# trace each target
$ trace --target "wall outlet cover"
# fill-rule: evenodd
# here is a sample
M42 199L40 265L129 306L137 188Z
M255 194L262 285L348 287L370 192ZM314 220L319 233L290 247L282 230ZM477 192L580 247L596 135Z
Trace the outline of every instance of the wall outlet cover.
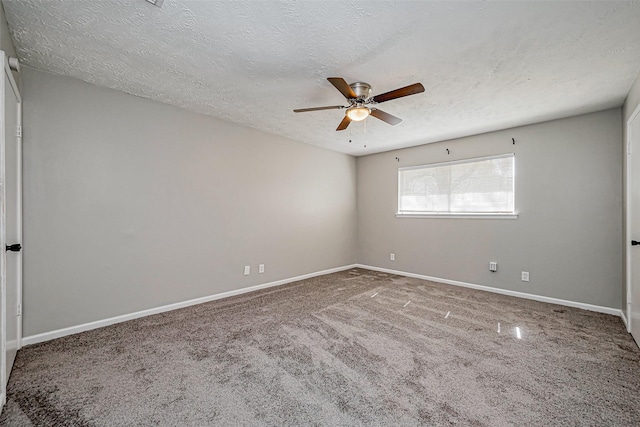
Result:
M521 274L521 280L525 282L529 282L529 272L522 271Z
M490 262L489 265L489 270L492 272L496 272L497 270L497 262Z
M393 253L390 254L390 259L391 261L395 261L395 254Z
M250 275L250 266L244 266L244 275Z
M259 267L259 273L264 273L265 269L265 265L264 264L260 264Z

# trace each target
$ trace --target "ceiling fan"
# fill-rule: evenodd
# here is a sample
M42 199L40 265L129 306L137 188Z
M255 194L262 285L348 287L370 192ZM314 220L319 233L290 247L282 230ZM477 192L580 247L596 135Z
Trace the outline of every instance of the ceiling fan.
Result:
M421 83L417 83L381 94L371 97L371 87L368 83L358 82L347 84L345 80L339 77L329 77L327 79L334 87L340 91L347 100L350 105L346 106L341 105L300 109L292 110L296 113L322 110L337 109L346 109L345 117L339 125L336 130L339 131L346 129L349 125L351 121L361 121L365 119L370 115L391 125L397 125L403 120L376 108L367 107L370 105L374 105L391 100L419 93L424 92L424 87Z

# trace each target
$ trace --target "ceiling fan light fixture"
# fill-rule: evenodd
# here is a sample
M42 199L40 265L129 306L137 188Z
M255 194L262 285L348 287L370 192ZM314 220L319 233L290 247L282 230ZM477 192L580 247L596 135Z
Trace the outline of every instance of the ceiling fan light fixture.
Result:
M355 121L361 121L365 119L370 115L371 111L369 108L362 106L354 106L347 109L346 114L350 120Z

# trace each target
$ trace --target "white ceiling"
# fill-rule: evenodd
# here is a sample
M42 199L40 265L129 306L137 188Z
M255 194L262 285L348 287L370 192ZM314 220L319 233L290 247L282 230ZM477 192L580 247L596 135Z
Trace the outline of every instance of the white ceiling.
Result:
M22 64L181 107L340 152L361 155L595 111L621 105L640 68L640 2L519 1L515 2L305 1L199 1L165 0L161 9L141 0L112 1L3 1L9 26ZM379 104L379 108L405 120L393 127L372 117L336 133L345 110L333 110L294 114L294 108L344 104L344 98L325 78L335 76L371 83L374 95L420 81L427 88L424 93Z

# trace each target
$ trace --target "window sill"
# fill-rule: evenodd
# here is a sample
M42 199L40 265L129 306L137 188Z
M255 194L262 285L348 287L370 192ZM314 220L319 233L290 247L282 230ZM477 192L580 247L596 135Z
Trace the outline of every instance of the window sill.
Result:
M481 214L477 213L469 214L410 214L396 213L396 218L428 218L451 219L517 219L519 215L515 214Z

